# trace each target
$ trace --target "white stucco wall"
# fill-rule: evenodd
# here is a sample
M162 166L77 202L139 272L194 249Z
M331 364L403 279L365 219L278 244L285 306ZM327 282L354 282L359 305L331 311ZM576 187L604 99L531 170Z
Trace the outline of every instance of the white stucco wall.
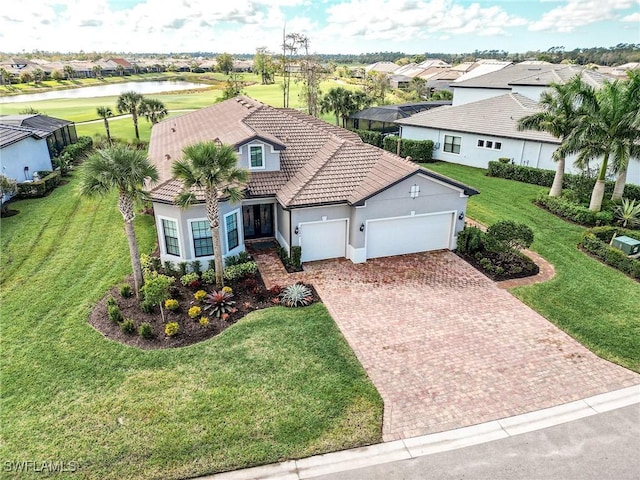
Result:
M238 151L238 167L258 172L273 171L280 171L280 152L274 149L272 145L257 140L241 146ZM251 168L249 158L250 146L260 146L263 148L264 158L264 168Z
M453 91L453 97L452 106L461 105L491 98L510 93L511 89L497 89L460 87L456 87L455 82L451 84Z
M22 182L33 179L33 173L36 171L49 171L53 170L47 144L45 139L36 139L29 137L20 141L5 147L0 150L0 171L4 176L14 179L18 182ZM25 166L29 169L25 177Z
M537 102L540 100L541 94L549 87L539 86L532 86L512 85L512 92L520 94Z

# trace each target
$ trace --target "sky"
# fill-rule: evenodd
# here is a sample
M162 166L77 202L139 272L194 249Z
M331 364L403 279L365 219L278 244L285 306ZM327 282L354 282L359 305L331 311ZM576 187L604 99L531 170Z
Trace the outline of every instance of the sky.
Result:
M246 0L4 0L0 14L0 51L8 53L29 53L34 51L156 53L207 52L239 54L251 54L262 46L273 52L281 51L283 29L308 36L311 53L355 54L397 50L409 54L428 53L466 53L478 50L503 50L508 52L545 51L552 47L563 47L567 50L592 47L609 47L622 43L640 43L640 0Z

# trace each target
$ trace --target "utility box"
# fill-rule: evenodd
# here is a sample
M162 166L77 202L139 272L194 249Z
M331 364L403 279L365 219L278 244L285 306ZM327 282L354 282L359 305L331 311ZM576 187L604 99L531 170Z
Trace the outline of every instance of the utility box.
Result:
M622 251L628 255L634 255L640 253L640 241L630 237L626 236L620 236L613 239L612 246Z

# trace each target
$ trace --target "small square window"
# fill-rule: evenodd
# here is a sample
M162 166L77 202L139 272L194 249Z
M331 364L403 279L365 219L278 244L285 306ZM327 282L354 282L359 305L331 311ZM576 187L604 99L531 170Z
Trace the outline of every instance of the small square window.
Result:
M250 166L252 168L264 168L264 163L263 150L262 146L249 146Z
M484 147L484 140L478 140L477 142L477 146L480 147Z
M491 141L486 141L485 145L487 149L488 147L489 149L493 147L493 142Z
M502 145L501 142L495 142L494 145L494 149L499 150L501 150Z

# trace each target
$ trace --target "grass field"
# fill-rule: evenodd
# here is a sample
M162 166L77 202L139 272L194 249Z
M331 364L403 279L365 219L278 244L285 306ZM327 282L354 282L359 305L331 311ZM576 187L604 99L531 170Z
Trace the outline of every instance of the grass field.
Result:
M535 238L532 248L553 264L557 275L550 281L532 286L515 288L511 291L527 304L600 356L635 371L640 371L640 284L618 271L595 260L578 250L577 246L584 228L564 221L532 204L532 199L540 192L548 189L518 182L485 176L485 170L445 163L425 164L426 167L478 188L481 194L470 198L467 213L469 217L489 225L499 220L510 219L527 224L534 230Z
M130 272L127 245L115 195L93 201L77 197L75 179L44 198L14 202L10 206L21 213L1 220L0 278L0 367L2 388L0 410L0 457L4 461L76 461L80 467L74 478L104 479L183 478L376 442L381 440L382 401L322 304L300 309L273 308L255 312L217 337L190 347L169 350L143 351L107 340L89 326L86 318L95 302ZM141 251L150 252L156 236L150 216L137 216L136 225ZM40 473L14 474L18 478L42 478Z

